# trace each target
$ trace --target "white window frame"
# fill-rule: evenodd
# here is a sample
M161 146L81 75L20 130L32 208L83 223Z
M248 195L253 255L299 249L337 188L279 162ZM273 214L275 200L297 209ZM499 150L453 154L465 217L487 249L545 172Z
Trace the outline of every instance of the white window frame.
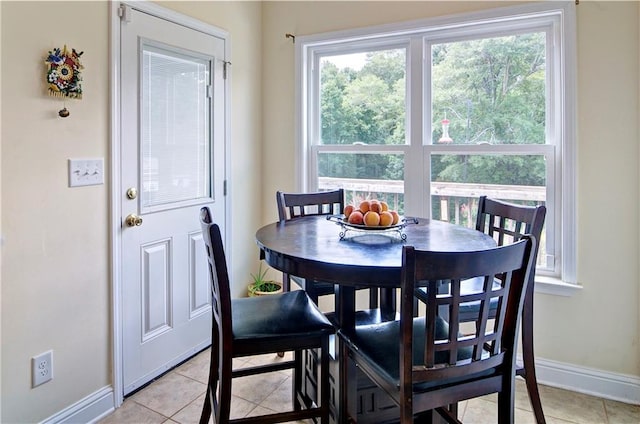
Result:
M405 208L407 215L428 216L431 210L431 196L425 196L430 174L430 154L435 153L475 154L497 152L501 154L541 154L556 166L547 166L547 242L553 255L550 259L556 261L555 272L550 273L540 269L536 276L536 291L553 294L570 295L580 288L576 281L576 141L575 91L576 69L575 8L571 2L552 2L500 8L478 12L375 27L298 37L296 41L296 146L298 189L302 191L315 191L317 170L314 158L319 152L402 153L405 158L405 169L423 169L422 178L405 178ZM430 44L473 38L479 35L498 36L508 32L531 29L549 31L548 47L554 54L547 61L547 95L546 140L555 140L555 144L498 146L492 145L444 145L431 143L431 119L422 119L432 113L424 110L431 105L430 87L422 82L430 70ZM318 100L319 78L314 77L322 56L366 51L377 48L385 49L405 46L407 50L406 100L407 104L407 143L402 145L323 145L313 143L320 138Z

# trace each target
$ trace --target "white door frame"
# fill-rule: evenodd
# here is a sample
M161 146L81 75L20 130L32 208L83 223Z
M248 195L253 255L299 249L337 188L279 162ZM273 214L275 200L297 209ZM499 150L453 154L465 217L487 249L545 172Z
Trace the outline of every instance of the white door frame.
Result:
M110 92L111 122L110 170L111 174L110 184L111 204L110 212L111 248L111 274L112 288L111 292L112 314L112 385L114 393L114 407L119 407L123 401L124 386L123 381L123 347L122 343L123 327L121 304L122 286L121 263L121 205L120 172L121 155L120 146L121 140L120 127L121 123L120 90L121 85L120 70L120 5L124 4L141 11L223 39L225 43L225 61L231 63L231 42L229 32L149 2L131 1L110 1L110 74L111 88ZM226 218L225 245L229 246L231 222L229 171L230 167L230 99L231 73L227 71L227 77L224 82L225 96L225 142L225 178L226 183L225 212ZM231 248L227 248L227 258L229 261Z

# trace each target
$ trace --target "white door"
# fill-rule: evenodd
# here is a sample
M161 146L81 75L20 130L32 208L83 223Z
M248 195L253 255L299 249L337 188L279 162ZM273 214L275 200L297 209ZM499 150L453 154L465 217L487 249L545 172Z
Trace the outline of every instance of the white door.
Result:
M223 77L225 40L127 7L121 22L121 176L121 210L123 381L125 395L210 344L211 322L210 296L204 250L199 221L199 209L205 205L212 208L214 220L224 228L225 220L224 166L225 128L225 85Z

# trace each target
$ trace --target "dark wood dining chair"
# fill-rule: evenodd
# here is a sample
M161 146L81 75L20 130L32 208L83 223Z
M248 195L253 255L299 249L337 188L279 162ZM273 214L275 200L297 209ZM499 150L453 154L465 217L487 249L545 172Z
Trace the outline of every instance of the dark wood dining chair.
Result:
M208 423L213 412L214 423L277 423L318 417L323 424L329 424L329 337L335 331L333 326L305 293L300 290L275 295L247 298L231 299L228 272L219 226L213 222L209 208L203 207L199 213L207 256L212 298L212 338L210 370L205 400L200 420L201 424ZM283 370L293 368L293 403L291 411L230 420L231 390L233 378ZM319 394L319 406L303 394L302 383L303 352L307 349L320 349ZM286 361L232 370L232 358L271 353L280 351L294 351L293 361Z
M287 193L277 190L276 199L279 217L279 221L284 221L310 215L337 215L342 214L345 206L343 188L330 191L303 193ZM358 310L355 319L358 324L374 323L396 318L396 294L393 290L382 291L367 288L369 292L369 308ZM331 282L316 280L308 280L283 273L283 290L287 291L290 287L290 281L293 280L306 291L311 298L317 304L320 296L335 295L336 286ZM334 321L334 312L328 312L329 318Z
M344 192L342 188L337 190L311 193L287 193L280 191L276 191L276 199L279 221L283 221L309 215L333 215L342 214L344 207ZM289 291L292 278L298 285L304 289L311 298L317 304L320 296L329 295L334 294L334 284L329 282L314 280L310 281L287 274L283 274L283 291Z
M534 254L537 259L538 249L546 214L546 207L542 205L536 206L517 205L481 196L479 198L476 222L476 229L493 237L500 246L518 241L525 234L532 234L538 241L535 247ZM545 420L538 388L535 367L533 339L533 310L535 267L535 263L530 274L524 301L522 324L522 350L523 362L517 366L517 374L525 379L528 393L537 423L544 424ZM461 322L473 322L479 320L480 306L479 302L470 302L461 306L459 313ZM461 286L461 294L475 293L482 290L482 282L474 278L463 282ZM490 304L489 317L494 318L497 308L497 299L492 299ZM415 293L418 298L424 296L424 291L420 289Z
M536 206L529 206L517 205L481 196L479 202L476 229L494 237L499 245L519 240L523 234L532 234L537 241L534 251L534 258L537 258L546 214L546 207L542 205ZM525 381L532 408L538 424L545 424L545 420L540 397L535 369L534 345L533 336L533 312L535 269L535 262L530 273L524 301L522 323L522 347L523 363L517 367L517 375L523 377ZM463 319L472 321L477 315L477 305L473 305L469 310L464 312ZM495 302L493 302L490 313L495 309Z
M339 330L338 334L344 340L349 356L374 383L388 393L400 410L400 424L409 424L419 417L420 422L432 420L434 409L448 422L458 422L455 406L459 401L498 392L498 423L514 423L515 376L517 336L528 278L534 258L535 238L527 235L516 243L487 250L467 252L433 252L416 250L413 246L403 246L402 261L400 320ZM458 311L463 303L480 301L481 318L473 334L461 334ZM462 295L460 282L470 278L480 278L483 282L483 290L477 294ZM426 316L414 317L414 295L418 286L425 288ZM490 298L498 298L496 314L494 320L489 320ZM441 306L449 309L449 321L445 321L437 312ZM444 281L451 286L450 293L442 294L438 288ZM493 289L494 281L499 281L500 289Z

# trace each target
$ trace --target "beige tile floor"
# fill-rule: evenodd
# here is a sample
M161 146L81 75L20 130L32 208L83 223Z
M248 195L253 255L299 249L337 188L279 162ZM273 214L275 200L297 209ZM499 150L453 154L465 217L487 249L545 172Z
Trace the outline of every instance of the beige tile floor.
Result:
M198 422L203 402L208 374L209 351L207 349L125 400L122 406L98 423L103 424L174 423L187 424ZM640 424L640 407L541 385L540 390L547 423L552 424L570 423L585 424ZM232 417L258 415L272 410L279 411L289 409L291 388L291 372L282 372L234 379L232 407ZM496 394L460 403L459 414L464 423L496 423ZM521 379L517 379L517 392L515 417L517 423L535 423L524 384ZM249 362L254 364L279 360L276 355L264 355L234 361L234 368Z

